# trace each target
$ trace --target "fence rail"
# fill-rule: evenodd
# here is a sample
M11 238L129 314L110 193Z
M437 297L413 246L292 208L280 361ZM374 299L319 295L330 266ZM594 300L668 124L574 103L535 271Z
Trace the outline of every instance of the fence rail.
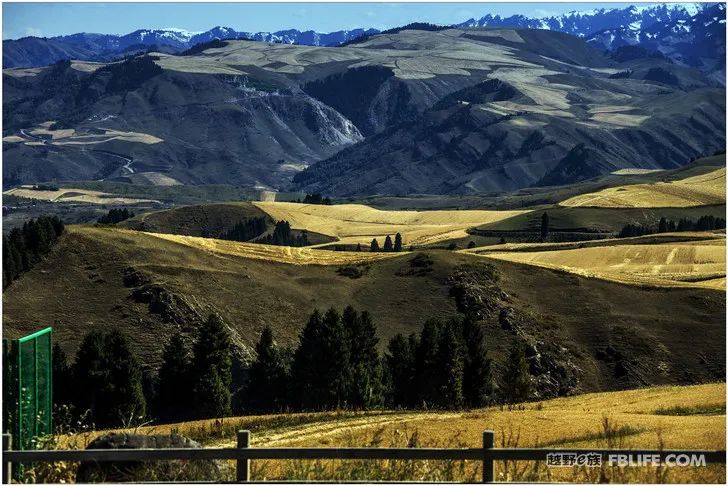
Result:
M452 460L481 461L483 465L482 482L489 483L494 481L494 461L502 460L513 461L546 461L549 454L588 454L599 457L605 462L616 456L649 456L664 461L672 455L701 456L706 464L726 464L726 450L658 450L568 449L512 448L494 448L494 431L484 431L482 448L269 448L250 448L250 431L238 431L237 447L224 448L136 449L35 450L10 450L10 436L3 435L3 480L9 483L11 463L78 461L103 462L179 460L237 460L237 482L246 482L250 480L250 460L308 460L325 459L352 460Z

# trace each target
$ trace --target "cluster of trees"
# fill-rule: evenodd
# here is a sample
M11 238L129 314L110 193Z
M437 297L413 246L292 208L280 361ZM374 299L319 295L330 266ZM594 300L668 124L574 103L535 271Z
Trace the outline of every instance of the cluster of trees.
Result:
M275 345L271 328L264 329L256 346L257 357L250 370L250 379L243 394L242 404L245 409L259 411L274 411L286 409L315 410L338 408L366 409L381 405L383 399L382 370L377 350L378 338L370 315L366 312L359 313L348 306L341 315L332 308L323 315L317 310L313 312L301 333L298 345L295 350L281 348Z
M357 313L350 305L340 314L332 308L323 315L316 310L309 318L295 350L277 347L270 328L264 329L256 346L257 358L250 370L250 380L242 395L244 411L269 412L284 410L318 410L336 408L366 409L379 407L426 408L456 409L466 407L479 407L495 401L512 403L529 399L533 391L532 379L523 348L517 345L513 348L503 375L499 394L493 378L493 364L486 351L484 331L480 324L468 318L446 322L428 321L419 334L397 335L390 340L384 357L377 352L378 337L370 315L366 312Z
M41 216L36 219L32 219L24 223L21 228L14 228L7 236L3 236L3 290L23 273L31 269L50 249L64 231L64 223L56 216Z
M247 218L239 222L232 228L221 235L222 239L238 241L249 241L259 236L267 230L267 223L265 217L255 217L251 218Z
M704 215L695 220L686 218L682 218L676 222L662 217L656 226L645 226L638 224L628 224L623 227L618 236L621 237L631 237L659 233L675 232L694 231L706 231L726 228L726 219L709 215Z
M69 365L66 355L58 345L54 345L53 356L54 395L56 403L70 406L77 416L86 414L97 427L112 427L138 424L153 416L167 421L223 416L231 414L231 392L232 345L227 329L219 317L212 315L198 330L191 353L180 334L173 335L163 350L163 361L157 377L150 382L144 375L127 337L118 330L109 331L91 330L84 338L76 354L74 362Z
M256 240L257 243L285 246L301 247L309 245L307 232L304 229L300 234L296 235L292 232L291 227L288 221L278 221L275 226L274 231L269 235L263 237Z
M307 204L331 205L333 203L329 197L324 197L319 193L315 193L313 194L307 194L301 202L300 198L297 202Z
M398 252L402 251L403 247L402 237L400 233L396 233L394 243L389 235L386 236L383 247L380 247L379 243L377 239L373 239L370 245L370 252L377 252L381 251L388 252ZM360 247L357 247L357 251L360 251Z
M134 212L129 210L126 208L121 209L113 208L105 215L98 218L97 222L100 224L115 224L122 221L126 220L134 216Z
M45 191L58 191L60 187L50 184L36 184L31 187L32 190Z
M366 409L385 407L456 409L466 407L478 407L497 401L511 403L530 399L534 386L522 346L513 346L498 388L493 380L493 364L486 351L484 331L480 324L468 318L446 322L428 321L419 334L397 335L391 339L383 356L379 356L375 325L367 312L358 312L350 306L340 313L330 308L324 315L315 309L301 333L296 349L277 346L270 327L264 328L256 345L257 358L248 369L247 381L234 383L232 369L232 344L229 332L220 318L212 314L199 329L190 350L181 334L173 335L163 348L161 365L157 376L144 375L127 338L119 331L91 331L85 336L71 366L60 347L54 347L53 365L55 402L69 404L78 415L88 413L95 426L108 427L138 424L150 418L165 422L228 416L233 412L232 389L239 391L234 412L273 412L285 410Z
M492 363L486 352L482 326L470 319L454 320L444 323L433 320L426 322L419 336L412 334L406 338L400 334L391 339L384 358L390 379L389 389L391 393L390 402L393 406L412 408L421 406L427 408L454 408L483 406L493 398L494 387L492 373Z

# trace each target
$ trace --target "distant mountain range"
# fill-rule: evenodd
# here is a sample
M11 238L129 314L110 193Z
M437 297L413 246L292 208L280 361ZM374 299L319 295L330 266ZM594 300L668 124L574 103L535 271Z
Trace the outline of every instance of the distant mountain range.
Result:
M122 36L105 34L81 33L50 38L30 37L3 41L3 68L46 66L65 59L106 62L128 55L151 49L161 52L174 53L183 51L195 45L218 39L247 39L264 42L321 46L335 46L362 36L379 33L377 29L363 29L345 30L328 33L320 33L313 31L301 31L294 29L272 32L259 32L255 33L239 31L229 27L218 26L204 32L191 32L180 29L161 29L155 30L141 29Z
M178 56L160 53L132 57L123 62L102 64L66 60L44 68L3 71L3 179L6 186L57 180L161 181L188 184L223 183L285 191L291 189L337 196L384 194L456 194L504 191L534 186L570 184L625 168L663 169L677 167L692 158L725 148L725 89L698 71L636 46L622 46L609 54L576 36L542 29L453 28L433 31L424 26L358 41L351 47L283 46L254 41L216 40Z
M470 19L453 27L509 27L554 30L584 38L597 47L610 49L626 45L638 45L661 51L669 57L674 53L680 60L689 59L688 64L695 65L695 55L684 48L675 48L676 43L706 44L705 35L716 35L707 44L716 38L722 39L721 47L725 45L725 34L717 32L723 25L702 26L705 11L710 9L712 17L718 16L717 22L725 19L725 4L670 3L641 5L618 9L598 9L540 18L517 15L506 17L487 15L478 19ZM336 46L360 37L379 33L377 29L357 29L323 33L293 29L270 32L246 32L227 27L218 26L204 32L191 32L180 29L139 30L125 35L83 33L49 38L31 37L3 41L3 68L45 66L63 59L73 59L104 62L152 48L161 52L174 53L187 49L197 44L217 39L232 39L245 38L257 41L318 46ZM684 30L691 26L700 27L692 30ZM675 40L676 33L681 39Z

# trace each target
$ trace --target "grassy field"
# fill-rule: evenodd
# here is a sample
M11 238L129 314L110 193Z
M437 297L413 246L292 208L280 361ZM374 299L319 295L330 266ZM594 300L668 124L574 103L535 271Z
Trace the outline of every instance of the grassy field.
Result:
M591 207L633 208L689 207L720 204L724 204L726 199L726 169L724 167L704 174L696 175L673 181L612 187L595 193L579 195L563 201L560 205L570 207L586 206Z
M74 188L60 188L57 190L35 190L30 186L23 186L3 192L2 194L38 200L56 202L88 203L93 204L127 204L150 203L157 203L160 201L148 199L131 198L105 192Z
M300 248L231 241L217 239L159 233L148 233L154 237L221 255L228 255L244 258L296 265L337 265L357 265L403 255L398 253L337 251L314 249L307 247Z
M509 408L498 407L462 412L409 412L395 411L360 413L336 412L239 417L143 427L135 432L154 434L178 433L195 439L207 446L234 447L236 430L252 430L252 447L383 447L400 446L481 447L483 430L495 430L497 447L700 449L725 449L725 383L701 385L676 387L657 387L615 392L597 393L519 405ZM391 462L375 461L367 465L327 461L254 461L252 465L253 479L311 479L476 480L480 477L479 463L468 463L461 465L422 461L408 466ZM702 468L606 468L601 479L613 482L725 482L725 467L710 466ZM534 463L517 464L498 462L496 466L497 479L504 481L563 480L581 482L599 482L599 470L547 469ZM92 432L62 439L64 444L82 447L101 432Z
M519 210L501 211L477 210L384 211L360 204L346 204L330 206L274 202L256 202L256 206L276 220L288 220L294 229L305 229L337 238L344 244L369 244L373 238L377 238L381 247L387 235L393 236L398 232L402 234L404 245L423 245L467 236L466 229L491 222L498 221L528 212Z
M689 286L726 289L726 245L725 236L706 233L693 235L694 241L667 241L672 237L688 239L692 236L677 233L654 237L611 240L602 240L588 243L552 244L500 245L476 253L488 257L569 272L588 277L593 277L631 284L663 286ZM497 251L500 247L516 251Z

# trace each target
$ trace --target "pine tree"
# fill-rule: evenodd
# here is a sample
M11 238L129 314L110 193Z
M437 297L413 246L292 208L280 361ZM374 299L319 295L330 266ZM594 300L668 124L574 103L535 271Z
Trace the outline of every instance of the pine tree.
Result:
M432 320L427 320L424 325L420 335L415 356L416 380L418 403L426 406L436 404L438 400L439 388L439 383L432 378L438 374L438 356L439 334L441 325L438 321Z
M256 359L250 369L250 379L246 391L250 407L255 410L264 411L281 411L285 405L287 378L287 370L281 353L275 344L272 330L267 325L261 333L260 338L256 346Z
M487 356L483 326L469 318L465 318L462 325L463 340L466 348L463 381L463 392L466 405L472 408L476 408L484 406L488 403L493 393L492 362Z
M388 252L394 251L393 250L393 245L391 237L387 235L384 242L383 251Z
M439 386L439 393L435 401L441 408L452 409L462 408L464 402L463 393L463 353L459 325L458 321L451 321L442 327L439 336L439 340L436 372L435 376Z
M668 231L668 223L665 217L661 217L659 221L658 228L658 233L664 233Z
M529 399L533 391L533 384L523 346L516 342L511 348L502 379L502 397L506 403L516 403L525 401Z
M164 421L177 421L186 419L190 411L189 397L192 397L191 362L189 352L181 334L177 333L172 335L169 341L163 349L161 366L159 371L158 380L156 411L159 418Z
M416 395L415 388L415 367L414 350L410 345L410 341L401 334L398 334L390 339L384 359L387 369L389 403L396 407L410 407L415 404L413 399Z
M293 379L298 389L298 400L303 409L324 409L345 406L349 393L351 379L350 352L346 335L339 315L334 309L330 309L323 318L316 309L310 317L300 336L299 345L294 354Z
M370 251L372 252L376 252L380 251L380 248L377 239L375 239L377 238L373 239L370 245Z
M549 232L549 218L548 213L544 212L541 219L541 238L544 239L548 236Z
M104 335L100 330L92 330L85 335L77 351L73 368L74 382L74 403L77 413L82 414L89 410L91 419L96 421L99 426L103 425L101 421L102 412L98 410L99 404L99 397L104 391L108 382L108 373L105 368Z
M376 336L376 329L369 313L365 311L359 314L349 305L344 311L341 319L348 338L348 345L350 349L351 384L348 403L355 408L369 409L382 403L382 372L377 347L379 340Z
M76 410L80 413L90 409L92 419L98 427L111 427L138 423L145 415L146 404L142 389L140 366L126 337L118 329L105 334L95 329L85 336L77 353L73 371L76 386L75 399Z
M401 234L399 232L395 234L394 247L394 251L396 252L400 252L402 251L403 243Z
M55 405L71 405L73 402L73 379L72 370L69 365L67 356L58 343L54 343L52 351L52 367L53 389L53 400Z
M101 403L104 403L107 411L105 423L109 425L116 423L130 425L142 422L146 414L146 403L142 386L142 373L140 364L132 351L131 346L126 336L117 330L111 330L106 337L106 353L109 385L101 397Z
M198 418L223 417L231 414L231 398L230 387L232 380L231 370L232 364L230 334L219 316L212 314L199 329L193 348L192 368L194 373L193 398Z

